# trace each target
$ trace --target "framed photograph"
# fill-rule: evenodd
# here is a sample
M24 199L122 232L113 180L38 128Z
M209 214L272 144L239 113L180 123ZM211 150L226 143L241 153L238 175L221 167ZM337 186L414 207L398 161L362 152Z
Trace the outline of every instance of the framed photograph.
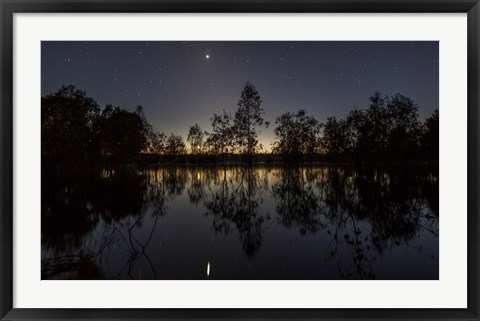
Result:
M1 233L0 320L161 320L232 319L243 320L352 319L479 320L478 237L479 12L479 1L258 1L75 1L2 1L1 76Z

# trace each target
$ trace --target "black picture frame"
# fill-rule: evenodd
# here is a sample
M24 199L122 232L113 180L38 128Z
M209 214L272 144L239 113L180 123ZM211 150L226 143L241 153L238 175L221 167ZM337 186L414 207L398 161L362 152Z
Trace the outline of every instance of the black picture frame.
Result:
M290 320L313 319L357 320L385 319L408 320L479 320L479 212L479 118L480 67L479 62L479 27L480 5L479 0L357 0L235 0L231 1L219 0L132 0L114 1L76 0L71 2L54 0L34 0L26 1L0 0L1 24L1 45L0 86L1 104L0 115L1 129L0 146L1 150L0 167L0 199L1 209L0 220L1 236L0 259L0 320L210 320L214 319L257 320ZM241 13L264 12L366 12L379 13L396 12L400 13L421 12L459 12L468 13L468 232L468 308L464 309L233 309L13 309L13 302L13 194L13 58L13 14L24 12L40 13L147 12L210 12L223 13L232 12Z

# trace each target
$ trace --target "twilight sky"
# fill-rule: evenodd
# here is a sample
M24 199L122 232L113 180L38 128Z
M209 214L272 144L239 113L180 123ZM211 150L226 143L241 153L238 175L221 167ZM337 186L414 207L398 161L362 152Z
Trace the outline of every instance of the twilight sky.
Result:
M399 92L413 99L420 107L419 111L421 119L427 118L439 103L439 63L438 42L399 41L393 42L376 41L334 42L223 41L211 42L197 41L193 42L137 41L114 42L108 41L48 41L42 43L42 95L53 93L63 84L72 84L85 91L103 107L107 104L113 104L132 111L138 105L142 105L147 118L154 127L166 133L173 132L186 137L190 125L197 123L205 130L211 130L209 119L214 112L220 113L223 109L234 113L244 82L249 81L257 88L263 101L264 118L272 123L268 129L263 128L259 139L268 151L273 138L274 119L287 111L296 111L302 108L322 122L329 116L345 117L352 108L363 109L368 106L368 98L377 90L389 96Z

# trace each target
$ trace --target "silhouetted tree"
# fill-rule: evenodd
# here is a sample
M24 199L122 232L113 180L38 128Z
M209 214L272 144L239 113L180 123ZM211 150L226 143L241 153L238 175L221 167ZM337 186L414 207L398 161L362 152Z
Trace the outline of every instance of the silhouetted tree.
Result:
M188 143L189 142L191 149L191 153L195 155L196 154L201 154L203 145L204 143L204 137L205 133L204 132L198 124L194 124L196 125L190 126L190 127L187 139Z
M289 112L277 117L275 130L276 140L273 144L273 152L283 155L290 160L305 160L304 155L325 154L332 160L351 158L361 163L400 162L422 159L438 160L438 109L422 124L418 118L418 105L411 99L398 93L391 98L375 91L366 110L352 110L345 119L327 118L326 124L321 124L303 109L295 113ZM140 105L133 113L108 104L101 113L97 103L84 92L71 85L61 87L58 92L42 97L42 157L60 163L84 164L88 160L98 160L99 156L115 162L136 162L140 153L175 156L185 153L185 144L181 136L172 134L168 137L155 129L147 120ZM263 147L258 142L259 126L269 124L263 120L264 112L260 95L251 83L246 81L234 117L224 111L221 115L214 114L211 119L213 130L211 134L203 131L198 124L190 126L187 138L192 154L203 154L206 149L223 158L224 172L226 168L227 155L240 152L249 163L256 151Z
M223 109L222 115L218 115L214 113L211 119L213 132L208 135L207 142L208 145L215 154L221 155L223 159L224 169L225 171L226 159L226 155L233 150L233 132L231 124L232 116Z
M185 153L185 144L183 140L182 136L172 133L167 137L166 144L166 150L167 154L171 156L175 156L180 155Z
M97 103L91 98L87 96L85 91L80 90L71 85L67 86L62 86L57 92L42 97L41 102L41 141L42 157L47 159L61 162L76 163L83 163L90 157L95 157L98 151L97 145L98 141L98 128L97 124L99 116L100 109Z
M310 154L314 152L316 148L318 139L318 135L320 131L320 126L317 120L312 116L307 116L305 110L300 110L296 113L286 112L276 119L275 124L277 125L274 129L277 141L274 142L273 149L273 153L280 153L290 160L299 160L298 155Z
M251 160L251 157L255 152L258 147L258 143L257 136L258 138L257 126L261 126L264 122L263 117L264 111L261 105L262 101L258 92L250 82L246 82L242 91L240 100L237 104L238 107L234 119L234 133L237 146L240 152L247 156L247 160Z
M363 139L366 134L367 128L367 116L365 111L361 110L354 109L347 115L346 120L347 125L349 130L350 140L352 144L354 151L354 156L358 156L360 154L360 150L359 146Z
M413 100L403 95L397 93L393 98L388 101L387 106L389 127L388 132L387 151L389 160L395 160L399 161L412 159L417 151L420 143L421 126L418 117L418 105L413 102Z
M138 116L140 119L142 123L141 130L141 135L145 138L145 142L142 147L142 148L146 149L148 146L148 140L150 136L154 131L154 130L153 126L149 123L144 114L143 107L139 104L136 108L135 112Z
M361 162L382 161L408 161L418 159L421 136L421 124L418 119L418 105L414 103L412 99L397 93L392 99L386 96L382 97L380 93L376 92L370 99L370 106L365 110L352 110L347 117L346 122L348 133L353 150L353 155L355 159Z
M422 139L421 143L423 151L425 154L427 159L439 161L439 112L437 108L428 119L426 119L424 123Z
M380 92L376 92L370 99L370 106L365 112L365 122L360 125L364 125L357 129L360 134L357 143L357 147L364 160L365 159L371 159L374 157L379 157L383 156L387 148L389 135L388 131L389 127L389 119L387 107L388 97L382 97Z
M140 152L145 149L147 141L147 128L145 128L145 122L141 108L137 108L136 112L129 112L118 107L107 105L101 114L100 137L102 155L115 162L123 162L136 160Z
M162 155L160 154L165 154L166 151L167 137L163 132L153 130L149 133L148 142L148 151L153 154Z
M351 148L351 136L349 128L347 121L342 119L338 120L334 117L329 117L323 127L323 135L321 139L321 146L324 152L331 156L335 159L344 154L348 152Z

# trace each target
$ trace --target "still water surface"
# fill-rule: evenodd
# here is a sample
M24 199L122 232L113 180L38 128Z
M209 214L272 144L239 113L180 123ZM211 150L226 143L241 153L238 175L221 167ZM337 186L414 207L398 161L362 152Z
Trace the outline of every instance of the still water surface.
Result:
M439 257L438 168L427 167L357 171L350 168L314 165L300 168L264 167L207 167L153 167L120 166L101 170L75 171L50 170L42 172L42 279L334 279L439 279Z

